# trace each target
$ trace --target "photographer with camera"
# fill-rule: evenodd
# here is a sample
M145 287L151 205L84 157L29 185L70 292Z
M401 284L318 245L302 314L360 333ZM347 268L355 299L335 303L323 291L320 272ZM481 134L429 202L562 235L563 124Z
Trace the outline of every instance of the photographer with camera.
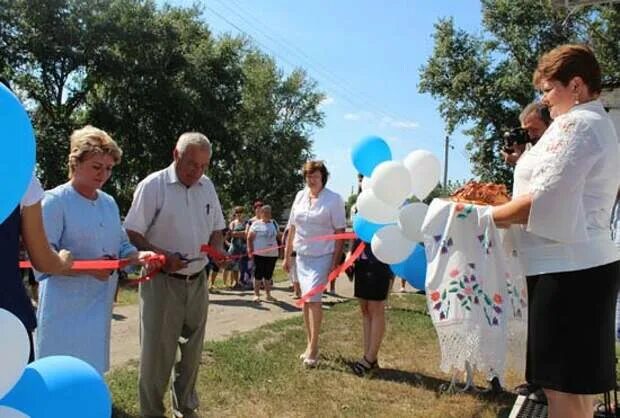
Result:
M536 102L532 102L525 107L519 116L521 127L512 129L504 134L504 147L500 152L505 162L513 167L524 151L528 148L528 144L534 145L552 122L548 109L540 103Z

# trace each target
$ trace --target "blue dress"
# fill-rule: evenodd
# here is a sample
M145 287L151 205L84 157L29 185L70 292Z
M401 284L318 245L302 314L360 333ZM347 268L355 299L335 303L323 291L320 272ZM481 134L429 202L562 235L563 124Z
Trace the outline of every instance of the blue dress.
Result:
M86 361L102 374L109 369L109 353L111 320L113 300L118 279L116 271L107 281L100 281L91 276L59 276L37 273L37 279L41 282L39 307L37 314L38 324L36 357L40 358L53 355L70 355ZM118 206L112 197L99 190L97 200L89 200L78 193L69 182L46 192L42 203L45 228L49 242L56 250L63 249L71 250L74 260L98 259L108 256L122 258L137 251L130 243L121 223Z

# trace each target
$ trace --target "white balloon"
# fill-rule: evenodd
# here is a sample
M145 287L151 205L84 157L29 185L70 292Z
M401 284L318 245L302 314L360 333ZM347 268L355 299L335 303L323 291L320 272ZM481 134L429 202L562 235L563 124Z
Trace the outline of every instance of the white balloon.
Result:
M0 345L0 399L4 397L13 387L18 381L23 373L28 361L30 350L30 345L28 335L24 326L18 318L10 312L4 309L0 309L0 331L2 334L2 342Z
M404 161L405 166L409 172L411 177L411 185L413 194L420 200L426 198L429 194L439 183L441 171L441 163L431 152L424 150L416 150L408 154Z
M408 170L402 163L394 161L385 161L376 166L372 174L372 188L375 196L387 204L396 207L400 206L407 197L411 195L411 176Z
M425 240L421 229L428 207L425 203L415 203L407 204L400 209L398 217L398 225L405 237L414 242L421 242Z
M398 225L387 225L376 232L371 241L371 248L374 255L381 261L387 264L395 264L404 261L413 251L416 243L406 238L402 233Z
M361 184L361 187L362 191L373 188L372 187L372 182L371 177L363 177Z
M397 220L398 210L397 208L389 205L378 199L374 194L373 189L368 189L361 192L356 201L356 207L360 216L371 222L382 224L395 222Z
M0 406L0 417L5 418L31 418L26 414L22 412L12 408L5 406Z

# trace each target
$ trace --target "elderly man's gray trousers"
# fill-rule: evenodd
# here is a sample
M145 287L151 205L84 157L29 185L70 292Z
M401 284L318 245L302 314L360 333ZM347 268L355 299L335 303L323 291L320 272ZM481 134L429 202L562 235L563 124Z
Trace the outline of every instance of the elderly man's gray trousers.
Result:
M140 285L140 314L141 322L140 333L141 347L139 381L139 391L140 409L142 417L165 417L164 399L174 365L179 336L187 339L187 343L181 345L182 360L176 366L175 392L178 400L179 410L183 412L198 408L198 398L195 389L205 333L209 299L206 275L203 270L200 277L191 281L174 278L160 272L151 280Z

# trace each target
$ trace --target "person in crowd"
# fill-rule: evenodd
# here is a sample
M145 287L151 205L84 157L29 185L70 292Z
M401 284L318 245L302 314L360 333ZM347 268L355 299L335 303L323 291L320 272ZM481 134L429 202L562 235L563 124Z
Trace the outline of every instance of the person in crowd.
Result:
M246 231L245 229L246 237L247 242L247 236L249 232L250 227L252 223L260 219L260 211L264 203L260 200L256 200L253 204L252 207L254 211L254 216L249 219L246 224ZM255 267L253 259L248 258L248 270L249 276L248 274L249 283L245 283L245 288L253 288L255 275L254 276L255 271Z
M3 273L3 278L0 282L0 307L14 314L22 323L26 329L30 345L29 362L34 361L35 355L33 333L37 325L35 312L23 282L19 269L20 251L20 241L22 241L23 247L27 253L34 268L52 274L63 274L69 271L72 264L72 254L64 248L57 252L49 246L43 223L41 204L43 196L43 190L37 178L33 174L27 189L20 201L12 212L0 225L0 269ZM9 81L0 75L0 83L12 93Z
M140 249L153 251L166 255L166 261L162 271L151 280L140 285L141 321L141 346L139 376L139 394L140 410L143 417L161 417L166 415L164 396L174 367L173 410L186 418L196 417L199 404L195 386L201 359L208 309L208 285L204 268L209 260L201 251L201 245L207 243L223 254L223 232L226 226L218 196L212 182L205 174L212 157L212 145L204 134L189 131L178 138L173 154L174 162L165 169L152 173L139 183L134 194L133 202L124 223L132 243ZM174 366L178 343L181 336L186 343L180 345L181 361Z
M514 166L520 157L527 148L533 146L542 136L552 121L550 117L548 109L542 104L536 101L527 105L520 113L519 118L521 128L525 130L528 136L530 142L526 144L514 144L510 150L501 150L500 152L505 162L512 166Z
M227 265L224 274L224 282L228 284L228 278L230 278L230 289L235 288L239 286L240 274L243 275L247 272L247 267L248 259L247 254L245 209L241 206L237 206L233 208L233 218L229 225L230 235L230 245L228 249L228 255L233 257L232 261Z
M512 152L500 151L504 161L510 165L514 166L525 151L537 143L552 122L548 109L544 104L537 101L533 101L524 107L519 116L521 126L527 133L530 143L524 144L514 144L512 148ZM537 395L540 399L544 397L544 393L541 393L541 388L537 385L527 382L516 386L515 390L517 394L527 396L532 393L538 392ZM489 380L492 388L496 391L501 388L499 381L499 377L490 373Z
M113 198L101 189L111 176L113 167L120 162L122 153L115 141L106 132L91 126L86 126L73 132L70 139L70 153L68 159L69 182L46 192L42 203L44 224L49 243L54 249L65 248L71 251L75 259L105 259L130 258L133 264L142 264L152 268L158 267L158 260L149 261L155 254L149 251L140 253L131 245L121 224L118 206ZM70 355L84 360L102 374L109 369L110 332L113 301L118 279L115 270L72 270L63 274L36 273L40 286L36 358L42 358L55 355Z
M325 293L333 296L337 296L336 289L336 281L338 278L336 277L335 279L329 282L329 291L325 292ZM346 261L345 248L343 247L341 256L338 263L337 263L336 267L342 264Z
M220 273L223 272L223 280L224 286L226 286L227 280L227 270L229 262L220 263L216 262L211 258L205 268L206 274L209 280L209 286L208 291L211 293L216 293L218 292L215 286L217 280ZM227 226L222 232L224 243L224 248L228 248L230 244L228 239L229 231Z
M291 261L289 266L288 277L291 284L291 288L293 292L293 300L297 300L301 298L301 291L297 274L296 263L296 252L293 250L291 253ZM288 224L283 234L282 241L285 248L286 248L289 236L289 227Z
M275 222L272 218L272 213L271 206L267 205L263 205L259 211L260 218L251 224L248 234L247 243L248 257L254 261L255 268L254 291L254 302L260 302L260 284L262 282L266 295L266 300L271 301L277 301L271 294L271 290L273 286L273 272L279 255L278 242L281 235Z
M38 282L37 282L32 268L20 268L20 274L25 281L24 286L27 282L27 291L32 301L37 305L39 300L38 291ZM20 239L20 244L19 259L24 260L28 258L28 256L25 248L22 239ZM41 196L43 196L43 192L41 189Z
M612 123L598 97L601 91L601 69L593 53L586 45L562 45L543 55L534 73L533 82L543 93L541 102L549 108L553 122L536 144L522 155L515 167L513 201L488 210L498 226L520 225L518 251L526 272L529 297L526 381L542 386L547 397L550 418L592 418L593 395L611 390L616 386L615 359L614 312L618 290L619 254L609 234L610 216L618 188L618 138Z
M394 277L389 265L381 262L373 254L370 245L366 245L360 257L356 260L351 268L354 279L354 296L358 299L362 316L363 340L363 356L352 366L353 370L357 375L362 376L379 367L378 362L378 354L385 331L385 305ZM361 244L361 239L355 239L351 247L351 253Z
M261 209L264 204L262 200L257 200L253 203L252 207L254 211L254 216L248 220L247 225L247 231L253 222L259 220L261 217Z
M315 241L311 239L319 236L344 232L346 225L345 204L339 195L325 187L329 176L328 170L322 161L307 161L302 170L307 187L297 193L290 212L289 227L290 231L284 257L283 269L290 273L292 262L292 252L296 252L296 267L301 290L305 294L311 290L326 284L329 273L337 267L341 259L343 243L341 240L333 241ZM321 292L317 292L302 306L307 338L306 350L300 356L306 366L313 367L317 365L319 353L319 335L322 319Z
M212 293L217 293L215 289L215 284L220 272L220 268L214 260L210 260L205 268L206 274L209 280L209 284L208 291Z

